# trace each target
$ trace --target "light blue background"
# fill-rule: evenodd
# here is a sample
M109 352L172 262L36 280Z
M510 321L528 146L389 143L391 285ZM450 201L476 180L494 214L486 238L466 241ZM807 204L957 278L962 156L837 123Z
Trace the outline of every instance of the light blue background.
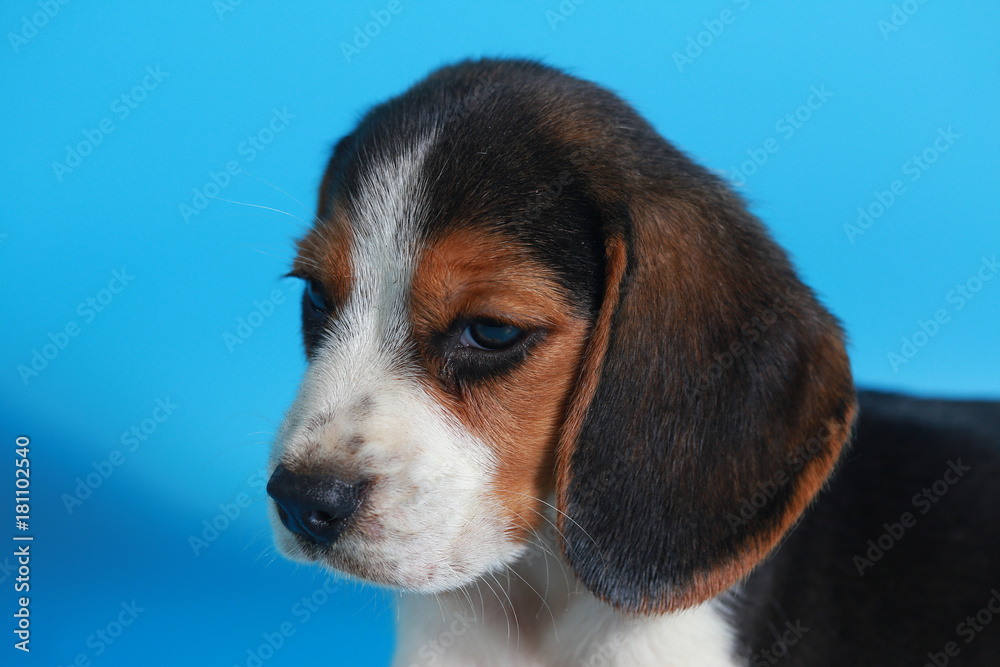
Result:
M97 665L181 664L240 665L285 621L296 631L265 664L384 665L392 652L392 596L347 582L306 620L292 606L322 586L325 575L274 555L258 471L304 367L298 332L299 285L286 279L294 241L315 207L315 191L330 148L369 106L406 88L436 66L470 55L536 56L617 90L671 140L710 168L730 172L771 137L778 148L740 188L848 332L858 384L953 396L1000 396L1000 279L993 279L959 310L948 294L1000 251L997 184L1000 179L1000 6L993 2L901 2L914 12L894 32L879 30L894 12L893 2L783 3L713 1L664 3L563 2L551 1L442 4L401 1L402 10L348 61L340 47L389 3L243 3L220 15L211 1L166 3L74 2L62 7L22 44L10 41L40 9L40 3L11 0L0 9L0 77L2 81L0 257L0 453L0 567L12 563L14 437L32 437L32 659L11 649L15 596L9 571L0 570L0 663L71 664L80 653ZM60 499L122 445L122 434L153 416L159 398L179 405L72 514ZM178 209L233 159L242 170L216 200L186 223ZM864 234L849 241L843 228L898 178L906 189ZM188 541L243 492L254 501L196 557ZM909 362L894 371L887 357L941 308L949 319ZM81 330L38 375L23 381L17 370L72 320ZM115 128L60 182L51 166L107 118ZM228 349L225 337L276 289L283 299L245 341ZM100 656L90 636L115 620L124 601L145 609ZM135 278L90 322L78 308L123 270ZM914 182L903 163L932 146L940 128L958 136ZM790 137L775 124L808 100L813 86L832 93ZM276 108L294 116L252 160L240 144L267 126ZM115 100L142 83L148 67L168 73L125 118ZM705 44L689 63L676 63L691 39Z

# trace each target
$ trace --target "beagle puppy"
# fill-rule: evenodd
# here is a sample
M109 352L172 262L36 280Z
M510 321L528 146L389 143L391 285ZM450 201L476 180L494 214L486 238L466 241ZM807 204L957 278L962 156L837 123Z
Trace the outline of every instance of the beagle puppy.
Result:
M299 243L292 274L305 282L301 319L309 367L274 444L268 490L277 545L283 554L400 591L396 665L618 665L630 667L1000 665L1000 403L924 400L855 390L840 328L742 201L724 182L673 147L627 104L606 89L532 61L479 59L440 69L405 93L372 109L335 148L322 182L315 225Z

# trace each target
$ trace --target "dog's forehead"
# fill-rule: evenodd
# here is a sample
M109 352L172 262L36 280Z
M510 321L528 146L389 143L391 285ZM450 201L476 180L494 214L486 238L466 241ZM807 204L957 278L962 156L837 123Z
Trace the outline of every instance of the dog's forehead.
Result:
M411 273L420 250L457 233L475 232L504 240L512 249L529 254L553 272L583 310L591 310L597 300L603 271L603 240L599 219L581 183L558 150L526 151L521 144L537 134L531 127L520 127L520 133L503 132L493 136L468 125L479 117L471 112L458 120L446 118L448 125L430 123L410 136L392 135L393 123L338 145L338 151L351 150L332 159L321 196L321 221L300 246L300 257L320 267L330 280L344 282L344 273L358 270L364 264L400 274Z
M321 215L308 233L298 244L296 267L302 274L315 277L334 289L336 299L342 300L356 280L364 276L368 285L383 284L388 277L393 284L405 279L413 264L415 244L426 216L427 202L423 166L427 150L435 138L431 135L416 138L404 146L400 145L391 153L379 155L366 161L362 169L353 170L354 183L339 192L329 202L321 201ZM336 168L331 165L324 180L324 189L331 179L330 170Z

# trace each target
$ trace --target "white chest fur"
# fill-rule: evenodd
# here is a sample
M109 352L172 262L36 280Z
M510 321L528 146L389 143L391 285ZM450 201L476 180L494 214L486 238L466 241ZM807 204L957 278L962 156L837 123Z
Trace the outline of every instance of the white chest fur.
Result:
M522 559L502 572L443 595L400 595L397 646L393 667L736 667L732 654L733 631L716 601L681 612L653 617L633 618L618 614L582 587L557 553L554 539L543 539L529 547Z

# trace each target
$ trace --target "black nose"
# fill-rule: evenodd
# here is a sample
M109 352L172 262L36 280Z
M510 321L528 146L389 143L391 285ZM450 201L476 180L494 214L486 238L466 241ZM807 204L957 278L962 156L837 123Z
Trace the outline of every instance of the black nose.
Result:
M328 477L302 475L294 473L279 464L272 474L267 486L267 493L275 500L279 517L287 529L318 544L326 545L331 544L338 539L349 519L361 505L361 493L364 483L352 484Z

